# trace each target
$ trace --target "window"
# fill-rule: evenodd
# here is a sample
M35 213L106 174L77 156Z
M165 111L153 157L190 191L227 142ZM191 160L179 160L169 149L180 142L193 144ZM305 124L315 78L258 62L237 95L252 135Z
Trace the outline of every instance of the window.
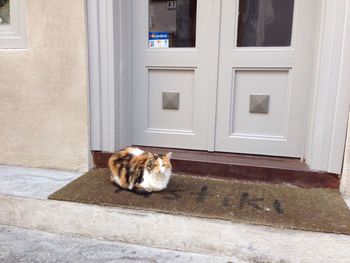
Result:
M160 48L183 47L195 47L196 31L196 18L197 0L178 0L174 1L162 0L149 0L149 48Z
M10 24L10 5L9 0L0 0L0 25L6 25Z
M25 1L21 0L0 0L0 48L26 48L26 26Z
M294 4L294 0L239 0L239 13L238 30L237 47L256 47L289 46L291 45Z

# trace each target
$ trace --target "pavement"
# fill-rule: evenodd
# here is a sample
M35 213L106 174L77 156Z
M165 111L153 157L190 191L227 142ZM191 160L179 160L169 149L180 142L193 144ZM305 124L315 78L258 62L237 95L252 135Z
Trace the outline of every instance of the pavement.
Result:
M96 263L101 262L121 262L125 263L132 262L160 263L164 262L181 263L193 262L204 263L208 262L213 263L229 262L242 263L243 261L236 260L231 258L188 253L162 249L158 249L118 242L113 242L61 235L40 231L0 225L0 262L4 263L21 262L72 262L76 263L83 262L85 263L92 262Z
M82 174L77 172L64 171L49 169L32 168L12 166L0 165L0 194L4 195L13 196L19 196L28 198L43 199L45 200L51 194L80 176Z

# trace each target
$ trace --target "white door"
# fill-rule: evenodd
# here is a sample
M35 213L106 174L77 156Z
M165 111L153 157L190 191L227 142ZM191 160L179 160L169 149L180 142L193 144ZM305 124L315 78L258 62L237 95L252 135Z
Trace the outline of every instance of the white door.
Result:
M222 0L221 17L221 28L217 108L216 139L216 151L299 157L302 153L304 128L308 90L308 81L312 38L313 12L315 8L315 0Z
M133 123L133 144L177 148L297 157L301 156L302 152L306 105L307 100L313 14L316 0L205 0L198 1L188 0L167 1L161 0L133 0Z
M142 145L207 150L209 116L215 111L215 105L208 107L209 97L212 88L210 74L213 70L211 60L211 52L217 52L211 47L212 40L210 34L210 30L212 23L212 8L215 1L210 0L192 1L184 0L170 1L148 0L133 0L132 7L133 23L132 27L133 33L133 144Z

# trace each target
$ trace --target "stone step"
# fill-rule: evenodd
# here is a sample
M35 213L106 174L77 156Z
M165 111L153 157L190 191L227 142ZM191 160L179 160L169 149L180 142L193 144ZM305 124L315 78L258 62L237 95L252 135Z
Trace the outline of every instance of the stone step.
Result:
M233 257L238 260L250 262L347 262L350 257L350 236L291 230L235 223L219 220L207 219L144 211L137 211L129 209L115 208L59 201L49 200L45 197L18 193L11 193L10 189L2 190L0 185L0 224L64 234L82 235L90 238L124 242L141 245L212 255ZM35 184L36 180L43 180L43 176L39 172L39 179L33 174L20 173L14 168L7 168L7 176L2 177L0 168L0 180L4 179L7 185L18 185L22 182L28 182L33 191L38 191L33 188L43 188L42 182ZM54 179L58 174L49 170L45 172L48 177ZM18 176L9 177L10 171ZM50 179L52 187L56 180ZM60 185L55 190L60 189Z
M113 242L88 238L77 236L64 235L42 231L0 225L0 239L1 243L0 254L0 262L4 263L23 262L82 262L86 263L107 262L116 262L123 263L140 262L144 263L159 262L184 263L225 263L229 262L242 263L246 263L246 261L239 261L231 257L205 255L164 249L160 249L136 245L113 241Z

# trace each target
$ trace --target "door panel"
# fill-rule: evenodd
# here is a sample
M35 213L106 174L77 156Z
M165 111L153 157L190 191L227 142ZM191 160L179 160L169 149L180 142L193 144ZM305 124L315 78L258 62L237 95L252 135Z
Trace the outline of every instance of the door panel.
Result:
M235 69L232 75L233 77L232 82L235 88L232 94L232 99L229 103L234 106L231 108L230 117L231 124L230 135L235 135L263 136L282 140L285 135L286 125L287 121L285 117L287 116L288 86L289 70L257 70ZM265 96L260 94L268 94L266 105L268 105L263 112L268 112L271 114L263 114L256 104L250 107L250 101L254 100L254 96ZM276 97L280 98L278 101L271 99ZM253 114L250 112L256 112L262 114ZM260 100L255 103L262 103Z
M216 140L215 150L219 151L270 155L300 157L302 153L303 134L308 86L309 60L310 56L314 1L290 0L222 0L218 89L217 109Z
M172 1L170 6L166 6L169 1L133 0L132 6L133 16L133 143L137 145L143 145L207 150L209 128L208 127L210 113L213 109L208 107L209 102L216 99L208 97L211 89L210 80L212 42L210 36L210 26L212 22L212 7L215 1L209 0L194 1L190 0L177 0L175 10ZM178 107L164 108L164 97L167 93L178 94ZM214 143L214 137L210 138ZM210 126L214 129L214 125Z
M179 131L190 133L193 131L193 118L194 108L193 110L194 77L195 73L193 69L150 69L148 71L149 76L148 105L148 110L149 114L148 119L148 131L166 130ZM162 105L162 100L163 92L174 92L175 89L179 94L179 101L181 98L181 104L178 105L177 110L160 110L160 105Z

